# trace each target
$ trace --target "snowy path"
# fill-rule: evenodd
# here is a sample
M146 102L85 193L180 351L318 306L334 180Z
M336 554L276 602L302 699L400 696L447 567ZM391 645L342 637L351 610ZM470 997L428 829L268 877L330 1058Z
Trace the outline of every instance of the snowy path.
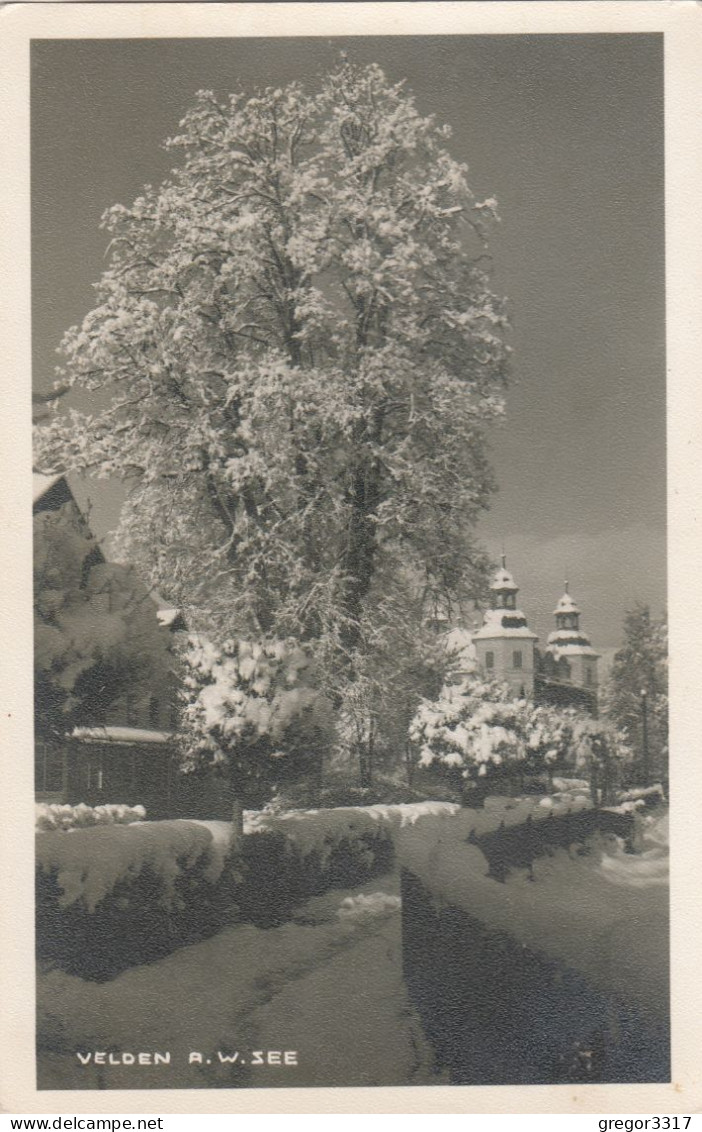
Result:
M95 984L55 971L39 979L38 998L44 1048L40 1053L40 1081L43 1088L115 1088L426 1084L441 1082L432 1072L432 1057L407 996L401 973L401 934L398 876L390 873L350 892L336 890L310 901L296 911L293 922L266 930L239 924L156 963L129 970L107 984ZM76 1054L97 1050L123 1052L157 1051L171 1053L169 1065L82 1065ZM256 1051L291 1052L297 1065L257 1065ZM219 1057L237 1054L238 1062L221 1064ZM203 1064L189 1064L190 1054L201 1053Z

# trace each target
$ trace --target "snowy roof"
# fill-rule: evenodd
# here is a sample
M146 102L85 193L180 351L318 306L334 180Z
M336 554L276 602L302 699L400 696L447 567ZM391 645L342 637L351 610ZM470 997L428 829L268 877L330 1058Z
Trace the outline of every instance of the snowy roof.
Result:
M71 733L71 738L81 742L102 742L116 744L164 744L172 740L172 736L168 732L124 726L100 726L96 727L75 727Z
M591 644L589 636L580 629L559 628L551 632L548 637L548 642L558 643L560 641L567 643L580 642L587 645Z
M580 614L580 610L566 587L566 589L562 597L560 598L554 611L554 615L570 613L575 614Z
M491 609L485 612L483 626L476 632L472 634L473 640L480 639L491 639L500 637L509 638L517 637L538 640L538 636L528 628L525 615L519 610ZM514 621L522 621L521 625L514 625ZM505 620L513 624L504 625Z
M552 643L550 636L546 651L550 653L557 659L562 656L588 656L594 658L599 658L599 655L591 646L586 637L581 645L572 643L564 644Z
M49 475L33 472L32 495L32 500L33 504L37 503L43 496L63 478L63 473Z
M455 627L448 632L445 639L447 647L454 653L456 663L470 671L474 668L477 662L477 656L471 632L463 628Z
M501 591L518 592L519 587L516 585L512 576L504 565L497 571L490 588L494 591Z

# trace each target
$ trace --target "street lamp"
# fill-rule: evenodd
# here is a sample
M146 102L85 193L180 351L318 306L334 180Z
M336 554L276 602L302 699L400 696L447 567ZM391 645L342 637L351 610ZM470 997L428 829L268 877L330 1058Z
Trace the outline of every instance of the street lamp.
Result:
M649 755L648 732L647 707L648 695L647 691L644 687L641 691L642 729L642 774L644 787L649 786Z

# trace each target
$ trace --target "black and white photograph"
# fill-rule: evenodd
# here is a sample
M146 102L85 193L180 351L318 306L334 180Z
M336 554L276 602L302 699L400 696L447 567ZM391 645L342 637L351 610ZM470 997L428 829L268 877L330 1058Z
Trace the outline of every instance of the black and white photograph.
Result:
M122 34L34 34L28 44L31 197L31 345L34 892L34 1047L37 1097L108 1090L113 1108L129 1090L180 1090L234 1092L332 1088L558 1086L565 1099L599 1085L661 1085L672 1093L669 809L686 787L669 734L668 609L698 594L669 596L666 256L666 38L663 30L474 30L468 10L493 6L459 4L460 31L411 31L411 13L387 34L313 31L288 17L284 33L254 21L213 34L162 22L159 35L121 21Z

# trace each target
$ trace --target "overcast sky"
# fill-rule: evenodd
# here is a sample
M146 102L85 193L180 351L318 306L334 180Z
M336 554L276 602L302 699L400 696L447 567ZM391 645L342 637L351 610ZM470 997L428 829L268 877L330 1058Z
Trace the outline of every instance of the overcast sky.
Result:
M93 306L93 286L105 265L106 238L97 225L104 209L117 201L129 205L145 183L157 183L167 176L174 158L161 148L197 89L205 87L223 95L234 89L309 79L336 64L342 47L357 63L378 62L392 80L406 79L422 111L453 127L452 154L470 165L469 182L479 197L496 196L502 220L492 240L496 289L508 297L513 326L514 370L505 423L492 436L493 462L501 489L480 528L485 544L496 557L504 545L531 627L544 639L566 570L594 645L608 651L619 643L624 611L643 601L657 613L665 607L665 416L662 36L655 35L503 36L425 38L34 41L32 52L33 316L35 384L42 390L51 384L60 335ZM103 484L90 486L93 528L102 536L115 524L119 492Z

